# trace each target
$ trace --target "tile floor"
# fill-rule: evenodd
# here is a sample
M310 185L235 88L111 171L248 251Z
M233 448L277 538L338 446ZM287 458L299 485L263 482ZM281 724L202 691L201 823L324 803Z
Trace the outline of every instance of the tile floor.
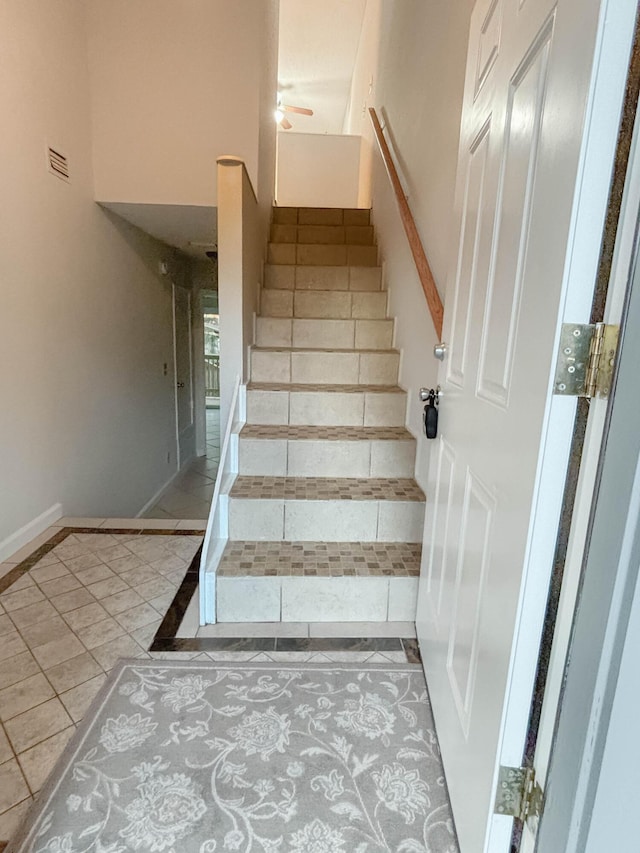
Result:
M0 848L11 837L117 660L122 657L199 659L214 661L407 662L418 663L419 658L410 654L413 645L415 632L414 623L331 623L214 625L194 630L194 640L173 640L175 650L147 651L202 540L203 522L172 519L134 519L64 518L0 565ZM390 639L348 641L346 637ZM186 650L191 645L209 649Z
M220 408L207 408L206 413L206 426L207 432L206 455L194 459L153 506L144 513L143 517L155 519L204 519L208 517L220 456Z
M140 521L136 530L119 527L90 533L58 527L50 529L31 545L36 552L29 558L28 547L0 566L0 841L9 839L118 657L165 657L146 651L203 537L174 529L142 533ZM54 545L41 544L54 537Z

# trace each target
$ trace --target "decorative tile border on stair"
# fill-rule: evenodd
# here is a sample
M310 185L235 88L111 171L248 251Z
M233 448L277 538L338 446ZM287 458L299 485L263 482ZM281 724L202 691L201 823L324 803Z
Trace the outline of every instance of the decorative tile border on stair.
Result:
M250 382L247 387L248 390L273 391L298 392L310 392L361 393L365 392L380 393L390 393L405 394L404 390L396 385L350 384L289 383L267 382Z
M366 441L371 440L412 441L413 437L405 427L363 427L296 425L269 425L245 424L240 433L240 438L255 439L327 440L336 441Z
M230 541L227 545L218 569L218 576L233 577L309 576L346 577L351 576L364 577L386 576L393 577L419 577L422 546L417 543L304 542Z
M230 498L302 500L338 500L369 501L376 500L425 502L425 495L415 481L403 478L312 478L249 476L238 476L230 492Z

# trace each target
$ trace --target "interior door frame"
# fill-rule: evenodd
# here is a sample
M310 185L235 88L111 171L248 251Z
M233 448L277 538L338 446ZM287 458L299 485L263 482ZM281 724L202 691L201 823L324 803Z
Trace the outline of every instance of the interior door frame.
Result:
M544 792L548 783L548 766L555 743L552 733L553 721L560 712L562 669L567 667L569 636L577 605L577 589L581 579L588 546L587 537L601 470L601 456L606 444L606 430L614 392L607 400L578 399L567 480L557 540L535 684L522 766L534 768L538 781ZM590 322L622 324L624 305L629 293L637 248L635 244L640 216L640 127L637 118L640 89L640 15L636 22L617 145L605 227L601 243L599 266L593 298ZM523 824L515 820L512 837L512 851L533 850L536 841L530 835L523 849ZM538 751L540 734L542 755ZM569 576L565 584L565 568Z
M192 311L192 294L190 289L172 282L172 308L173 330L173 363L174 385L175 430L176 438L176 470L180 471L184 464L192 458L193 454L187 459L183 459L179 418L178 381L177 323L176 304L177 287L181 287L187 295L187 317L188 339L189 368L188 375L188 389L190 396L190 407L191 417L188 429L195 431L194 388Z
M640 572L640 406L638 402L637 366L640 362L640 250L637 229L633 271L623 317L618 361L599 462L598 484L592 508L577 604L545 795L545 805L535 850L561 850L567 853L586 853L596 833L601 835L605 822L611 849L628 850L619 844L630 843L629 826L619 822L626 813L630 824L636 824L635 792L640 758L635 732L619 731L619 717L613 719L612 712L621 684L619 678L630 620L640 617L640 601L635 593ZM615 816L594 809L603 772L615 772L615 796L628 799L628 808L619 802ZM628 750L624 762L604 763L612 734L622 739ZM618 831L621 838L611 838Z

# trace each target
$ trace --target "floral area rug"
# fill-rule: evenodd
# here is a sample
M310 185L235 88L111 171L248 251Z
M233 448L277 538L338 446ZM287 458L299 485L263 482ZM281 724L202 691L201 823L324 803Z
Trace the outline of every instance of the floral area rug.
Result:
M458 853L442 768L422 670L414 665L339 665L222 664L131 660L117 665L8 849L13 853L123 853L130 850L157 853L383 853Z

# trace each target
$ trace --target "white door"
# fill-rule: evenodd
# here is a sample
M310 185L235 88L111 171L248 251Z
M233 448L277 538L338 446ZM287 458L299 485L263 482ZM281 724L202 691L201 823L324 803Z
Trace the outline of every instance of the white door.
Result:
M598 165L605 178L605 195L581 226L576 204L587 169L583 140L586 117L593 104L592 69L599 29L600 0L478 0L472 16L464 98L456 196L459 226L457 256L452 259L446 294L444 334L450 349L438 375L442 390L439 438L432 457L425 541L418 605L417 627L462 853L507 852L512 823L492 816L498 765L504 762L505 744L511 737L512 761L519 764L565 474L572 419L572 401L551 397L558 327L568 299L578 305L581 286L589 302L594 279L571 285L576 245L590 232L598 245L611 160L606 158ZM520 725L520 742L512 737Z
M176 428L178 455L178 468L182 467L195 453L195 435L192 356L191 321L191 293L185 288L174 284L173 291L174 334L174 360L176 383Z

